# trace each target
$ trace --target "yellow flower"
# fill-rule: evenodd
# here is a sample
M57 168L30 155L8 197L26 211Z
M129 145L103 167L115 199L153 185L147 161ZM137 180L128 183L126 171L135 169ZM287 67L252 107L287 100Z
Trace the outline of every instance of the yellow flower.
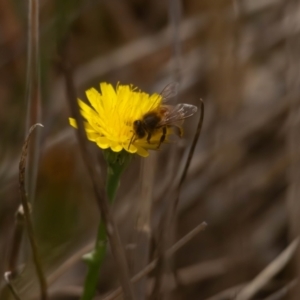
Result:
M133 126L133 122L137 120L141 120L144 115L149 112L159 108L162 101L162 96L155 93L151 95L138 90L130 85L117 85L115 90L111 84L105 83L100 83L101 94L96 89L92 88L86 91L86 95L92 107L89 106L79 99L78 101L82 116L85 118L84 124L88 139L96 143L100 148L104 149L111 148L112 151L119 152L123 149L131 153L136 153L144 157L149 156L148 149L157 149L162 133L159 129L151 137L151 142L147 143L147 136L140 139L132 139L134 133ZM73 118L69 118L70 125L77 128L76 120ZM167 129L167 135L170 134L171 129Z

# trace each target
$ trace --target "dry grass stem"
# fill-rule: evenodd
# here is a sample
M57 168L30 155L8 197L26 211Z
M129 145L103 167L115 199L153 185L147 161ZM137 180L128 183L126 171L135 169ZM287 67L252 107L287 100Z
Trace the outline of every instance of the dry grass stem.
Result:
M101 176L97 174L95 166L97 165L95 158L91 154L87 147L87 142L86 133L84 129L82 118L81 118L77 101L75 89L70 65L68 64L67 47L62 52L61 58L62 60L62 69L64 73L66 85L67 97L71 112L75 119L78 125L77 135L81 152L92 182L97 204L101 213L101 216L105 225L107 236L111 247L112 253L115 259L118 270L119 279L123 289L125 298L129 300L134 298L133 290L130 281L129 273L125 255L118 231L117 227L112 217L106 195L105 196L103 181L101 184Z
M21 202L24 213L25 226L27 231L32 253L33 257L33 260L38 278L41 292L41 300L47 300L47 284L43 270L41 260L38 251L37 243L35 238L33 226L31 219L31 212L29 203L27 199L27 196L25 188L25 168L27 153L29 142L31 135L36 127L39 126L43 127L42 124L37 123L30 128L28 135L24 143L22 150L19 166L19 185Z
M282 288L271 295L265 298L264 300L279 300L284 299L290 294L292 289L296 287L297 283L297 281L296 279L294 280Z
M142 171L141 190L141 196L140 207L138 212L136 228L135 239L136 246L133 252L133 264L132 273L135 274L141 270L148 264L150 256L150 250L152 234L151 222L152 218L152 208L153 198L154 182L157 158L156 154L152 155L146 160L142 162L142 166L141 173ZM138 299L146 299L146 278L140 280L135 287L136 295Z
M215 295L204 300L218 300L231 299L235 299L235 298L237 294L245 285L246 284L239 284L241 285L234 286L222 291Z
M297 238L275 259L260 273L248 284L236 295L236 300L249 300L258 292L275 276L285 267L295 253L297 249L299 242L299 238Z
M28 132L29 128L34 124L41 122L41 98L40 75L40 68L39 61L40 57L39 52L39 0L28 0L28 34L27 57L27 78L25 99L27 107L26 128L26 132ZM31 168L27 168L27 177L26 184L30 201L32 204L35 197L37 176L40 151L40 134L38 131L32 139L32 146L28 155L28 165Z

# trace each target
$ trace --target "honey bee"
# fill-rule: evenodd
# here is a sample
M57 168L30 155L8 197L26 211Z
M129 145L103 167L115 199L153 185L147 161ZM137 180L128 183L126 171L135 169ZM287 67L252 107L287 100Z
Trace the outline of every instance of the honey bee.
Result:
M174 106L168 104L169 100L177 94L177 83L169 83L164 89L161 93L162 101L162 105L155 109L151 110L142 116L142 118L133 122L133 135L129 144L128 149L132 143L136 140L141 139L147 137L147 142L151 145L151 137L159 131L161 131L161 135L159 143L157 149L159 149L161 144L165 141L166 136L168 128L172 128L176 129L176 134L181 137L182 133L181 125L183 120L191 116L197 112L197 107L193 105L184 103L180 103Z

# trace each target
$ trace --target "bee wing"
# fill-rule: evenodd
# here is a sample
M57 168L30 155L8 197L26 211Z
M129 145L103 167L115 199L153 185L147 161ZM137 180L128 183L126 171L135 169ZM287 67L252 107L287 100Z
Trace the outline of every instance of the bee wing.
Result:
M184 103L180 103L173 107L171 106L165 106L166 108L166 112L165 112L162 120L159 125L161 126L174 124L191 116L197 112L197 107L193 105Z
M164 88L160 94L162 97L162 103L166 103L172 98L177 95L178 91L178 86L180 85L176 82L171 82L173 83L170 83Z
M149 110L150 112L157 104L161 100L162 105L163 104L165 104L172 98L177 94L178 88L178 84L177 82L174 82L170 83L166 86L165 87L160 94L157 94L156 102L155 100Z

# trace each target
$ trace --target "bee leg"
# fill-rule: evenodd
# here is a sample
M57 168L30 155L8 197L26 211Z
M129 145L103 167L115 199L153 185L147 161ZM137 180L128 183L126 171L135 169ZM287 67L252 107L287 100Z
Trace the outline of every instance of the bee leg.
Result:
M178 127L177 126L178 133L178 135L181 139L183 135L183 131L182 128Z
M181 127L174 125L169 125L170 128L171 126L174 131L174 135L175 134L179 137L181 138L183 135L183 131Z
M166 126L165 128L164 126L162 129L162 135L160 139L159 144L157 148L158 149L159 149L161 145L164 141L166 136L167 130Z
M131 145L135 140L135 134L133 134L129 144L128 146L128 150L129 150Z
M150 132L149 131L147 137L147 141L150 145L150 140L152 136Z

